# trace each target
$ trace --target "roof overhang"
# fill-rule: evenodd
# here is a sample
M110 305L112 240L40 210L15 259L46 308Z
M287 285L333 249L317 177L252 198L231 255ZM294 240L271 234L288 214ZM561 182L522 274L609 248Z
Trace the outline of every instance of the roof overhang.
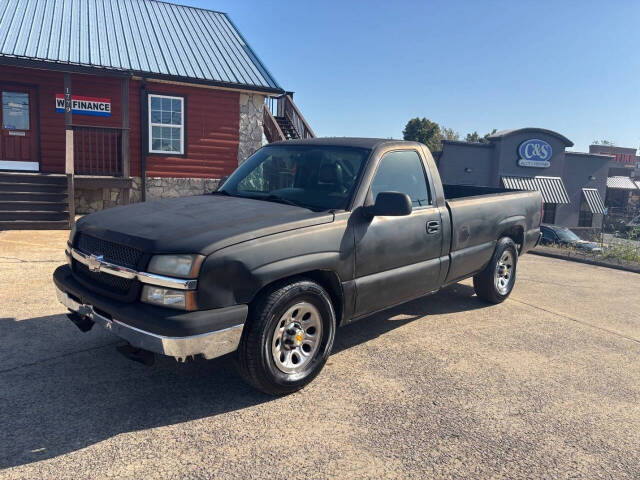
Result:
M284 94L285 90L278 88L223 82L196 78L127 70L61 62L40 60L22 57L9 56L0 54L0 65L45 70L51 70L60 72L93 75L120 77L138 77L148 79L162 80L170 82L176 82L198 86L205 86L218 87L226 89L275 94Z

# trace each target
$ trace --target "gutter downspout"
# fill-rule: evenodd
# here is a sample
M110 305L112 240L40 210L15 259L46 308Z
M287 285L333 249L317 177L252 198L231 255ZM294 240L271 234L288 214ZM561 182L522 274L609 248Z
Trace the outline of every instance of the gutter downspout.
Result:
M141 153L140 151L141 159L141 201L146 201L146 168L147 158L148 134L147 101L146 79L142 77L140 91L140 126L141 130L140 135L141 139L140 143Z

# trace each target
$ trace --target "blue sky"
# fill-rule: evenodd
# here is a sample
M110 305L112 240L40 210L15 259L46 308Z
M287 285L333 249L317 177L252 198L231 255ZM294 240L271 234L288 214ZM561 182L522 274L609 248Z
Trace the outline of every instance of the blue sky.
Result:
M282 87L295 92L296 102L318 136L368 136L401 138L404 125L411 117L424 116L462 134L528 126L548 128L562 133L575 143L573 150L586 151L593 139L609 139L621 146L640 146L640 1L439 1L285 1L181 0L175 2L227 12Z

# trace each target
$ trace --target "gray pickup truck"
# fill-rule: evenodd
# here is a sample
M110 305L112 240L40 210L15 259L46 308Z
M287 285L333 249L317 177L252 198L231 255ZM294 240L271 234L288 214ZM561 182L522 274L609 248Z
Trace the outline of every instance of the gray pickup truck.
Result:
M70 310L69 318L84 332L97 323L127 341L119 349L131 358L148 364L159 353L182 360L197 355L211 359L234 351L239 372L251 385L272 395L286 394L301 388L319 374L331 351L337 327L398 304L438 291L442 287L472 276L477 297L496 304L506 299L514 286L518 257L539 242L542 199L539 192L511 191L469 186L443 186L429 150L420 143L379 139L334 138L281 142L263 147L238 168L217 191L210 194L150 202L115 208L83 217L70 234L67 251L68 264L58 268L53 275L59 300Z

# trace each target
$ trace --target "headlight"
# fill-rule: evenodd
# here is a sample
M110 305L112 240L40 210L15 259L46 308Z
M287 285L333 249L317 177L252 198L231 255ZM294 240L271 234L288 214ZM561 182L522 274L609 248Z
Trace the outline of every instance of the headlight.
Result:
M195 291L179 290L167 289L167 288L145 285L142 290L141 301L147 303L156 305L166 307L184 310L196 310L195 297Z
M185 255L157 255L152 257L147 270L152 273L169 276L173 276L185 278L196 278L201 264L204 257L200 255Z

